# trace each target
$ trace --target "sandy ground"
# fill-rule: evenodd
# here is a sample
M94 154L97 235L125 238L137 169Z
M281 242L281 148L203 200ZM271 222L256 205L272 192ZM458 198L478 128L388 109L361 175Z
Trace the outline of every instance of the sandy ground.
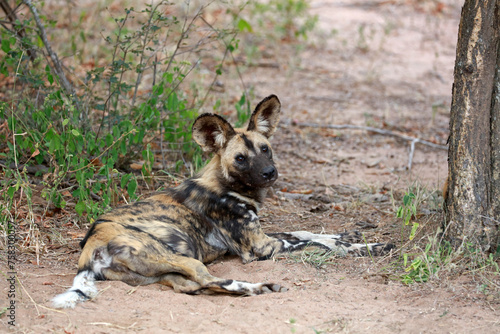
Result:
M312 1L311 13L319 15L319 26L326 33L335 32L333 37L320 40L300 54L300 68L292 70L285 61L276 58L277 68L252 68L243 74L245 82L254 86L257 100L272 93L278 95L283 105L282 123L272 141L281 175L266 206L261 212L262 224L267 231L306 230L332 233L372 226L363 230L369 241L398 241L398 227L390 197L391 193L400 194L416 183L431 190L439 189L447 173L447 151L416 144L411 172L407 170L410 147L409 142L392 136L383 136L364 131L315 129L296 125L305 122L324 124L351 124L378 127L445 145L448 133L449 109L460 8L459 1L438 2L434 1L331 1ZM318 269L299 260L281 259L243 264L236 258L224 258L208 267L215 276L255 282L276 282L289 288L287 292L250 297L182 295L160 285L132 288L121 282L102 282L97 300L79 305L73 310L58 311L50 308L50 299L71 285L79 253L76 240L67 247L44 254L38 266L32 255L22 256L16 268L20 284L16 285L16 327L8 327L5 313L0 319L2 331L29 333L296 333L365 333L370 330L388 333L499 333L500 329L499 302L480 292L477 280L472 275L417 285L406 286L381 270L389 259L340 258ZM290 199L280 191L300 190L312 193L313 198L305 200ZM9 289L6 280L0 280L1 296L6 296ZM437 211L430 203L425 208L426 215ZM2 297L0 306L7 306Z
M79 305L76 309L57 312L46 309L49 298L71 284L72 275L56 276L47 268L27 268L31 274L20 274L20 280L39 305L37 311L28 295L24 293L17 313L20 332L38 333L48 332L95 333L111 333L132 332L155 333L324 333L332 332L363 333L369 330L378 330L385 333L441 333L498 332L498 314L482 302L479 294L472 292L474 285L470 282L463 281L448 287L433 288L428 286L414 289L367 273L364 259L344 259L335 264L338 270L319 270L301 263L263 261L242 265L238 259L226 259L209 267L212 273L219 276L252 281L270 281L279 283L289 288L288 292L249 297L238 297L218 295L206 296L190 296L175 293L168 288L156 285L133 289L122 282L104 282L99 286L103 290L96 301Z

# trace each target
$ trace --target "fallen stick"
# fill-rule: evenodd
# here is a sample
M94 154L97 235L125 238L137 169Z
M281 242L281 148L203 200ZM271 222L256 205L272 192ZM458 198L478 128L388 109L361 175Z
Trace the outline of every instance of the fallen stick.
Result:
M276 194L285 198L295 200L299 199L302 200L309 200L314 196L310 194L291 193L286 192L276 191Z
M323 128L342 130L343 129L361 130L373 132L378 134L396 137L411 142L409 158L408 166L408 170L411 170L413 159L414 152L415 148L415 144L418 143L434 148L444 150L448 150L448 147L445 145L441 145L437 144L415 137L409 136L395 132L372 127L362 126L346 124L339 125L329 124L305 123L296 123L294 124L300 127Z

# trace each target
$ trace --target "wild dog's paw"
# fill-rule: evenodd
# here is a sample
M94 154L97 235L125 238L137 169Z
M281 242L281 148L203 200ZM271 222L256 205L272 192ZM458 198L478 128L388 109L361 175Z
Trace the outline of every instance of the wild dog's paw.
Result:
M352 243L361 243L363 238L362 237L361 233L358 231L353 231L349 232L344 232L339 234L340 238L340 240L345 242Z
M393 244L389 243L381 243L373 246L373 251L374 255L379 256L385 255L390 253L392 250L396 248L397 247Z
M266 293L279 292L284 292L288 290L279 284L269 283L251 283L242 281L230 280L225 280L223 281L212 282L203 287L213 290L223 292L227 292L237 294L250 296L262 294Z
M262 293L266 293L281 292L285 292L289 290L285 287L278 284L274 284L270 283L271 284L266 284L264 283L261 290L262 290Z
M354 255L361 256L382 256L390 253L392 249L395 249L395 245L391 244L383 243L374 243L376 244L361 245L363 244L355 245L352 246L362 246L358 248L350 250Z

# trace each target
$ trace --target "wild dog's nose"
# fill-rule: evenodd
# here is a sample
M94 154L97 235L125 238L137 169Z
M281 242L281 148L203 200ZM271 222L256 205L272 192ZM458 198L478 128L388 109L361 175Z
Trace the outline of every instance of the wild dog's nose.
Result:
M276 170L274 166L268 166L263 169L261 175L262 175L264 179L268 180L272 179L275 175L276 174Z

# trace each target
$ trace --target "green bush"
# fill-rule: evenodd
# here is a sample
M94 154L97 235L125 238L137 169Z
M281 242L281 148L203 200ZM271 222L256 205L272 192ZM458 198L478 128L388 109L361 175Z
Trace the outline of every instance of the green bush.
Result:
M192 174L206 163L201 150L191 139L191 125L208 99L215 103L214 111L228 107L228 102L211 98L211 85L206 81L198 83L208 68L214 81L229 70L224 61L234 59L240 45L239 35L253 35L248 40L261 45L263 40L292 40L306 39L317 19L307 13L308 3L304 0L273 0L265 4L251 2L231 3L217 2L191 9L188 1L182 4L173 4L167 1L145 4L143 8L110 9L99 3L95 12L104 15L99 21L104 27L85 28L89 8L71 16L70 7L59 7L39 2L27 12L17 12L15 21L0 28L0 77L9 78L11 84L0 87L0 93L7 97L0 105L0 124L6 125L0 132L0 190L0 205L2 220L11 219L13 201L22 194L30 201L35 182L42 185L41 195L52 207L65 208L70 200L79 216L90 221L118 202L136 200L145 188L153 190L162 187L155 169L159 166L168 172ZM251 112L250 100L252 89L247 89L236 65L243 92L234 106L236 111L234 118L237 126L242 126L248 119ZM51 44L43 36L42 31L49 36L54 49L64 55L73 55L74 62L62 71L48 48ZM221 15L217 27L203 18L208 6ZM86 49L94 47L93 42L99 45L91 58ZM202 66L208 55L210 66ZM58 24L67 24L68 29L60 29ZM202 84L207 93L200 93Z
M75 202L75 212L91 220L122 199L134 200L138 197L138 184L154 185L153 170L156 159L179 172L188 167L185 161L192 161L193 170L199 169L204 163L201 151L191 138L191 126L198 113L202 100L187 99L182 84L197 65L179 53L191 55L197 61L198 53L206 42L203 35L196 44L191 36L200 22L204 7L193 13L187 13L180 19L171 13L179 12L166 0L140 10L125 8L121 16L112 19L115 28L103 35L105 48L101 51L106 64L93 67L80 80L73 80L75 94L68 92L61 84L53 61L43 55L43 42L37 34L38 30L33 19L22 19L19 25L24 27L25 33L22 39L16 29L0 29L1 51L0 74L14 79L14 86L9 88L7 102L0 102L0 122L6 121L9 129L0 133L0 158L3 166L19 167L13 170L3 168L2 189L2 211L7 210L16 193L22 188L25 195L31 186L26 180L29 166L41 165L48 167L38 172L44 186L42 195L56 207L63 207L67 204L61 192L61 183L70 189ZM238 34L235 30L214 29L211 36L216 41ZM134 173L129 167L132 161L142 162L140 173ZM78 53L77 36L71 36L71 49ZM49 22L42 16L40 20L53 29L55 22ZM80 31L80 39L85 42L86 36ZM193 43L193 47L183 47L188 43Z

